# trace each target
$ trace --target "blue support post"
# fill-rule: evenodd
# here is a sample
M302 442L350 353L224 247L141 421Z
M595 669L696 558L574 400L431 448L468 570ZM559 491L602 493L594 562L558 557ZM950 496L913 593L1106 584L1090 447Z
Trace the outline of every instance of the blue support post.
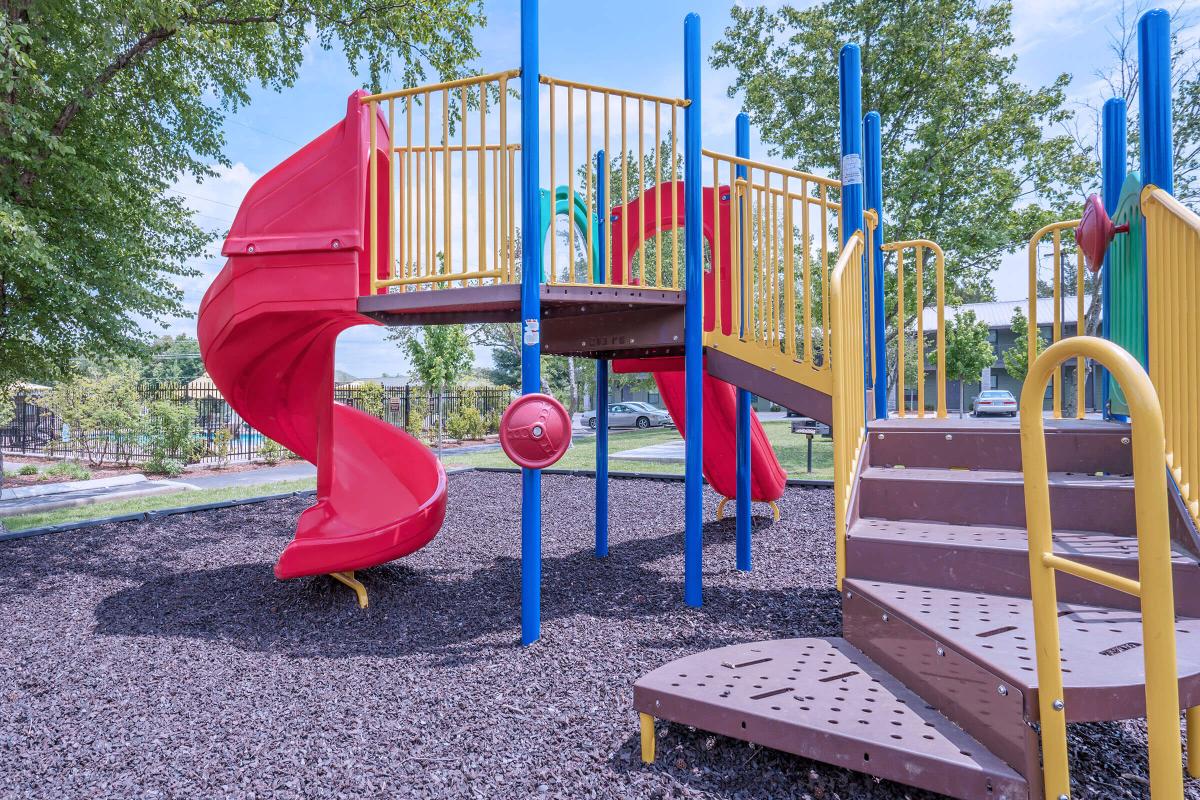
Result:
M1111 98L1104 103L1102 114L1102 189L1104 206L1110 217L1115 213L1127 170L1127 129L1126 104L1124 98ZM1106 251L1102 274L1102 337L1111 341L1111 258ZM1109 376L1102 365L1097 364L1097 377L1101 380L1102 394L1102 412L1105 418L1109 418ZM1140 359L1143 354L1134 354Z
M692 607L702 605L702 532L703 510L702 444L703 432L702 392L703 368L703 245L701 166L701 88L700 17L693 12L684 19L684 68L685 98L689 103L684 113L685 241L685 396L686 400L685 485L685 564L684 586L685 602Z
M596 365L597 438L596 443L596 504L595 555L602 558L608 556L609 494L609 417L608 413L609 393L609 363L607 359L598 359ZM606 153L602 148L596 155L597 178L596 183L597 214L600 221L597 263L593 264L592 280L596 283L603 283L606 260L606 232L610 224L608 208L604 205L606 172Z
M1154 9L1145 13L1139 20L1138 31L1140 138L1141 156L1141 178L1144 185L1152 185L1173 194L1173 155L1172 132L1170 15L1163 9Z
M751 460L751 427L752 397L749 391L739 387L736 394L736 569L750 572L752 567L751 544L752 469ZM736 116L735 136L735 154L741 158L749 159L750 138L749 119L747 114L741 113ZM739 335L745 335L745 298L742 297L741 320ZM744 165L737 165L736 177L746 179L748 171ZM737 242L739 252L738 265L744 271L744 255L741 242ZM744 287L744 275L739 274L738 278ZM731 199L735 196L731 188Z
M841 164L843 247L855 232L863 229L863 188L861 82L861 68L860 51L857 45L847 44L841 48L839 59L839 81ZM868 283L865 278L865 257L862 264L863 273L863 350L865 369L865 385L871 385L868 317ZM863 402L865 409L866 399L864 394Z
M883 193L881 135L881 119L878 111L870 111L864 119L863 132L865 159L865 205L877 214L877 223L871 241L866 244L872 250L875 269L871 288L874 308L871 340L873 352L875 418L885 420L888 414L887 389L884 293L885 288L883 250L884 235L883 224Z
M522 229L527 232L540 231L539 166L539 117L538 0L521 0L521 147ZM521 574L521 640L523 645L533 644L540 636L541 528L541 470L522 469ZM522 392L526 394L539 392L541 387L540 354L540 293L542 249L531 244L532 237L527 237L522 253L521 315L522 321Z

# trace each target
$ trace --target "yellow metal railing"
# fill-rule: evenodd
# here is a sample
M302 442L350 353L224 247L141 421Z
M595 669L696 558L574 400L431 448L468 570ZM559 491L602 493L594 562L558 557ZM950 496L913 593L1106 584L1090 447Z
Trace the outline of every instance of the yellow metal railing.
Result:
M1113 343L1085 335L1055 343L1031 364L1020 398L1021 440L1037 662L1039 706L1046 797L1070 797L1070 783L1066 735L1066 715L1061 664L1055 574L1059 571L1141 598L1151 795L1157 800L1183 797L1174 605L1164 449L1165 439L1163 413L1150 378L1133 357ZM1052 524L1042 406L1046 386L1063 361L1072 357L1093 359L1107 368L1124 389L1131 413L1139 576L1133 580L1062 557L1053 553Z
M1150 376L1162 402L1165 419L1167 464L1194 521L1200 523L1200 320L1196 311L1200 306L1200 217L1160 188L1148 186L1141 192L1141 208L1146 220L1147 295L1149 358Z
M926 346L924 330L926 250L933 254L934 268L934 298L936 310L935 346L936 358L936 418L946 418L945 337L945 313L944 254L940 246L930 240L919 239L883 244L883 252L894 252L896 256L897 280L896 284L897 378L897 412L900 417L907 417L907 402L905 380L907 324L905 254L912 250L914 267L914 287L916 367L916 417L926 417L924 395Z
M862 283L863 277L864 235L862 231L855 231L834 268L830 282L830 298L833 332L831 342L833 418L835 513L835 544L837 587L840 592L845 572L846 537L854 484L866 438Z
M1037 356L1038 320L1037 316L1038 274L1040 247L1047 235L1051 238L1051 273L1053 305L1052 344L1062 340L1062 265L1065 252L1073 248L1076 262L1076 335L1083 334L1085 323L1085 265L1082 251L1074 246L1073 232L1081 220L1074 219L1049 224L1040 229L1031 237L1028 247L1029 273L1029 304L1027 346L1028 364L1032 365ZM1086 359L1076 358L1075 415L1079 420L1085 416ZM1052 404L1053 416L1057 419L1062 418L1062 370L1058 367L1053 374ZM1064 248L1063 234L1068 233L1067 240L1068 248Z
M363 97L373 114L384 107L393 144L385 170L372 158L368 174L370 215L368 239L373 265L382 246L391 255L385 278L372 273L372 293L395 287L402 291L412 288L519 281L516 174L519 145L509 138L509 82L520 74L517 69ZM387 181L390 206L388 231L377 230L377 207L380 181ZM376 126L371 125L371 150L376 151Z
M611 211L599 220L598 232L589 223L583 231L570 212L566 214L567 263L560 266L556 245L561 226L557 204L548 221L551 244L546 262L548 284L627 286L682 289L683 237L671 231L682 212L682 154L679 144L679 111L689 104L683 99L592 85L543 75L539 81L548 90L548 153L549 185L583 208L587 221L598 215L598 205ZM605 152L604 176L597 175L591 156L598 145ZM641 234L647 224L655 227L651 239L642 244ZM597 232L603 239L603 247L593 240ZM577 243L584 254L577 258ZM603 252L602 264L595 263Z
M711 245L714 252L711 301L715 310L706 345L824 392L832 392L831 359L828 355L832 326L829 277L842 250L840 184L836 180L705 150L711 165L712 184L710 217L720 221L722 197L729 200L729 225L715 225ZM728 230L729 242L723 240L722 226Z

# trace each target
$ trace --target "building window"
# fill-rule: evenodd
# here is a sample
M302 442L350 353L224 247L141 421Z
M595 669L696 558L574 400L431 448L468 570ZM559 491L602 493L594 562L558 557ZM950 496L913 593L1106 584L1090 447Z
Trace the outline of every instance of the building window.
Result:
M990 375L990 389L994 390L999 388L998 381L998 375L994 373Z

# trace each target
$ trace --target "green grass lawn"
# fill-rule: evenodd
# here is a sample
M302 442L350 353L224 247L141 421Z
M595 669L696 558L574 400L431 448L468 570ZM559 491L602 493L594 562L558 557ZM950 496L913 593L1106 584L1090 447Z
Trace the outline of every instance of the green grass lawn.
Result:
M184 489L180 491L54 510L33 514L3 518L5 525L10 531L148 511L314 489L315 478L218 489L196 490Z
M817 437L813 441L813 473L806 472L806 447L807 437L791 433L790 420L765 421L764 428L789 478L832 479L832 440ZM679 433L673 428L659 428L644 431L628 430L615 430L610 433L610 454L641 447L679 439ZM495 450L458 455L447 454L445 461L446 467L513 467L512 463L502 451ZM682 462L632 460L610 457L610 470L667 474L682 474L684 469ZM585 439L576 443L554 467L560 469L592 470L595 466L595 439Z

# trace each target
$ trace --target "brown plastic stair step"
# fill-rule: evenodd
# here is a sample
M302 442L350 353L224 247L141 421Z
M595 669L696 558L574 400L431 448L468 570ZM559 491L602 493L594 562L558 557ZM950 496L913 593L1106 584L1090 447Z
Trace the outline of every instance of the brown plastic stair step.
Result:
M634 705L638 712L955 797L1021 800L1031 797L1025 779L852 645L839 637L778 640L735 645L701 652L671 662L642 677L634 686Z
M863 470L858 490L860 516L896 520L927 520L958 524L981 524L1016 527L1025 526L1023 477L1021 472L993 470L950 470L926 468L903 468L869 467ZM1120 476L1098 476L1074 473L1050 473L1050 497L1056 525L1066 529L1122 533L1135 530L1132 478Z
M902 574L906 583L924 586L1028 597L1030 593L1027 535L1023 528L996 526L960 525L929 521L903 521L863 518L854 522L847 536L848 577L887 582ZM1137 542L1133 537L1101 532L1061 530L1054 533L1055 551L1072 559L1134 579L1138 577ZM1200 617L1200 595L1190 588L1200 584L1200 562L1177 543L1172 545L1177 608L1181 615ZM1059 600L1135 609L1139 607L1135 597L1062 573L1058 577Z
M900 464L910 467L985 469L1019 471L1021 467L1019 423L973 420L893 419L872 422L870 461L872 466L892 466ZM1047 420L1045 438L1049 470L1059 472L1100 472L1128 475L1132 470L1129 426L1121 424L1088 420Z
M919 686L944 681L948 654L972 662L1000 681L990 692L1003 695L1018 692L1024 699L1024 716L1031 721L1038 717L1036 660L1032 602L1025 598L848 578L844 584L843 619L847 638L940 708L945 706ZM1067 719L1074 722L1143 718L1145 709L1141 614L1136 611L1060 601L1058 615ZM1179 618L1175 621L1181 706L1200 705L1200 618Z

